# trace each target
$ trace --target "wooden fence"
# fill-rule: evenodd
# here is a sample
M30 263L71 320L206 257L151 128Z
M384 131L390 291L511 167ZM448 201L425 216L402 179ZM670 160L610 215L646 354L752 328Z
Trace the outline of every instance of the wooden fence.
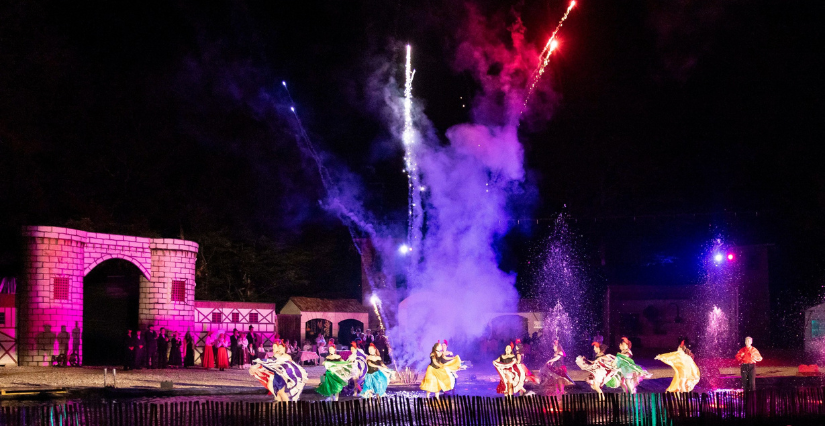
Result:
M660 425L795 424L825 424L825 410L823 406L824 388L805 388L788 390L764 390L745 395L741 393L689 394L607 394L600 398L594 394L565 395L560 400L554 397L531 396L512 398L467 397L461 396L432 399L392 397L379 400L356 400L337 402L298 402L292 403L204 401L170 402L114 402L108 403L76 402L63 404L19 405L8 404L0 408L0 425L19 426L25 425L186 426L240 426L277 425L302 426L348 425L357 426L399 426L403 425L462 426L593 425Z

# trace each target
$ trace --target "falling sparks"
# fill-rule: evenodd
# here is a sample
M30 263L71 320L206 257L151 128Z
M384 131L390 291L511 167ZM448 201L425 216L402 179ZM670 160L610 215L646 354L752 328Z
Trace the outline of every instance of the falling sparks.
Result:
M404 101L404 128L403 141L405 145L410 145L413 141L412 114L412 82L415 72L412 68L411 63L411 46L407 44L406 49L405 78Z
M576 1L574 0L570 2L570 3L566 11L560 20L544 48L540 55L540 59L538 67L533 73L531 80L532 80L520 114L526 109L528 103L534 91L536 86L549 63L550 56L554 52L558 45L556 37L572 9L576 5Z
M374 308L375 313L378 319L379 323L380 330L384 331L385 329L384 323L382 317L380 313L379 306L381 304L381 300L379 299L377 295L373 294L370 299L371 302Z
M407 45L406 50L404 95L403 104L403 115L404 123L402 141L405 151L405 172L408 178L408 230L407 234L406 253L412 252L420 243L422 235L423 215L423 205L421 199L421 193L426 189L421 183L421 178L415 156L416 148L416 136L412 116L412 84L415 72L412 66L412 56L411 45ZM409 263L411 268L416 264L415 259L410 258ZM408 277L412 276L413 270L409 269ZM415 250L416 254L421 251Z

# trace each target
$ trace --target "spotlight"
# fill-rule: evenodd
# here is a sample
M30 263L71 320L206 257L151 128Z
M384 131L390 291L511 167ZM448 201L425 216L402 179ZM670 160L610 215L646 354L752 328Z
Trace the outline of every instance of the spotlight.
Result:
M729 253L727 256L727 260L729 261L733 261L734 259L735 258L733 253Z
M718 253L714 255L714 259L717 263L722 261L724 258L724 256L720 253Z
M411 249L408 245L404 244L399 247L399 253L404 254L406 254L411 251Z

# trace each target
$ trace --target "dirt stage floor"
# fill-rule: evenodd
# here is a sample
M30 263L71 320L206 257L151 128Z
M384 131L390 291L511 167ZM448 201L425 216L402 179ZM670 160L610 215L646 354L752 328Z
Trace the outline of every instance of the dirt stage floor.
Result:
M100 393L103 388L103 367L66 368L48 367L0 367L0 389L8 392L24 390L41 391L66 388L73 395L100 395L115 397L143 398L196 395L209 395L248 400L266 400L270 398L257 381L249 375L247 369L230 369L225 371L205 370L198 368L184 369L117 371L117 388ZM822 386L823 375L807 376L798 374L796 365L770 365L757 368L757 387L781 387ZM477 364L467 370L460 372L456 390L457 394L479 396L496 396L495 389L499 379L493 365ZM658 361L642 359L637 362L652 373L653 377L640 385L639 392L664 392L672 378L673 370ZM720 373L715 388L734 389L739 387L739 369L735 367L720 368ZM314 391L324 371L323 366L306 366L309 379L302 399L319 399ZM593 392L584 381L588 374L571 365L567 368L575 384L566 388L569 393ZM389 389L389 395L415 397L425 396L416 386L392 383ZM171 381L174 385L174 391L160 391L160 381ZM701 392L710 391L708 380L703 379L695 390ZM527 390L539 391L537 385L527 384ZM110 368L109 373L109 385L113 382ZM621 390L604 389L609 393Z

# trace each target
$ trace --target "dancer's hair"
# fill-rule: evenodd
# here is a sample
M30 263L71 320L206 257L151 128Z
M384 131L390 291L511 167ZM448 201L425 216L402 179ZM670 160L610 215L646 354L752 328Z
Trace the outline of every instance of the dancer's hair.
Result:
M440 340L439 342L438 340L434 345L431 351L431 355L437 355L437 352L441 344Z
M626 337L622 337L621 340L621 341L627 345L628 349L631 349L632 345L631 341Z
M553 339L553 343L557 348L558 349L557 351L554 349L554 355L558 351L559 352L561 352L562 356L566 356L566 354L561 344L560 343L558 338L554 338L556 339Z

